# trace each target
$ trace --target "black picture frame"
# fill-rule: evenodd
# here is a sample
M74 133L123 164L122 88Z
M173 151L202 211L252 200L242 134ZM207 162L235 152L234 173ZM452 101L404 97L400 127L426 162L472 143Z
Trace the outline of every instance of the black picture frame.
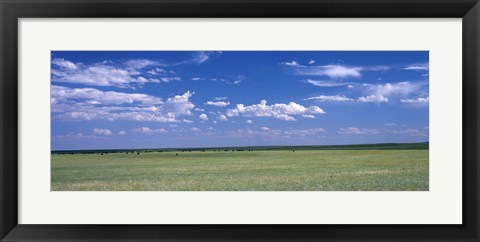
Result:
M337 241L341 240L362 241L479 241L479 149L480 57L480 5L478 0L287 0L143 0L94 1L89 0L0 0L1 29L0 90L0 163L1 167L0 212L0 241L186 241ZM258 18L297 17L322 18L394 18L462 18L462 32L463 78L462 86L463 136L463 191L463 223L459 225L257 225L72 225L50 225L18 224L18 91L18 18L79 18L94 18L208 17L221 18L227 17Z

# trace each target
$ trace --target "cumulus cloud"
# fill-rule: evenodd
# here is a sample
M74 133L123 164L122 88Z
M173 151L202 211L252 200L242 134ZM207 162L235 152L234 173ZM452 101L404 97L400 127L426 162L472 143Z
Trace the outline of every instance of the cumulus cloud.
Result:
M139 93L128 93L112 91L102 91L97 89L91 88L71 88L62 86L52 85L51 88L51 103L55 104L59 102L72 102L76 100L84 100L86 104L100 105L113 104L131 104L136 103L146 105L156 105L164 103L161 98Z
M346 97L347 96L341 95L318 95L320 96L316 96L305 99L308 100L314 100L323 102L326 101L342 102L345 101L352 101L354 100Z
M100 135L104 135L109 136L107 135L112 135L112 134L111 130L107 129L104 129L94 128L93 131L96 134Z
M122 130L121 131L120 130L118 134L121 135L126 135L126 131Z
M121 64L117 64L107 61L86 65L82 63L74 63L61 58L56 58L52 60L51 79L52 82L70 83L76 83L93 86L113 86L123 88L127 88L152 82L156 83L161 82L167 82L175 80L179 80L180 77L173 77L153 78L145 77L142 73L142 69L149 66L160 65L158 62L147 60L130 60Z
M252 124L253 122L253 121L249 119L245 121L247 124Z
M376 94L387 96L396 94L403 95L407 95L417 91L423 86L423 83L422 83L400 82L398 83L389 83L377 85L367 84L364 85L365 87Z
M358 102L374 102L378 103L383 102L389 102L389 96L406 96L410 95L414 93L418 93L425 84L424 82L415 83L407 82L400 82L398 83L389 83L376 85L372 84L363 84L367 93L369 93L369 95L358 98Z
M371 102L375 103L388 102L388 98L382 95L370 95L368 96L363 96L358 98L359 103L360 102L367 103Z
M220 101L208 101L204 104L208 105L220 107L224 107L230 105L230 102Z
M199 115L199 118L204 121L207 121L208 120L208 116L206 114L203 114Z
M51 88L51 110L53 119L64 121L101 120L107 120L111 121L122 120L164 122L178 122L177 117L193 115L191 111L195 106L189 100L193 93L188 91L186 93L168 98L165 102L162 98L139 93L129 93L110 91L103 91L92 88L71 88L53 85Z
M134 132L136 132L144 134L153 134L168 133L168 131L163 128L153 129L148 128L150 127L141 127L133 129Z
M248 106L243 105L245 104L237 104L235 108L226 110L226 116L231 117L237 116L241 115L247 117L272 117L278 119L289 121L293 121L297 120L291 115L316 114L323 114L325 113L320 107L316 106L305 107L299 104L292 102L285 104L280 103L280 104L267 105L267 100L261 100L260 104L255 104Z
M316 117L313 115L305 114L301 116L304 118L313 119Z
M315 60L311 60L307 63L310 64L315 64L317 62Z
M225 115L221 114L223 115L218 115L218 117L217 118L221 121L227 121L228 119Z
M52 60L52 64L60 67L68 69L75 70L77 69L77 66L73 63L69 61L62 58L57 58Z

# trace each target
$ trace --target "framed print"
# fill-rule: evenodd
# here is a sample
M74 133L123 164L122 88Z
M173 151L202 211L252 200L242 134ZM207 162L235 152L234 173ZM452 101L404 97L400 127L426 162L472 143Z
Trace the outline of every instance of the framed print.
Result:
M479 241L478 177L479 1L299 1L97 1L39 1L1 1L1 159L1 241L115 241L246 240L331 241L346 240L411 241L432 240Z

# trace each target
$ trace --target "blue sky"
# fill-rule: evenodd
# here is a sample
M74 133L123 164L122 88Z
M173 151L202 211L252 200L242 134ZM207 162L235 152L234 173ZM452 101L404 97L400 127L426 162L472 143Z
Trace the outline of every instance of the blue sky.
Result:
M429 51L78 51L51 51L51 96L52 150L151 148L239 146L256 145L318 145L396 142L423 142L429 140Z

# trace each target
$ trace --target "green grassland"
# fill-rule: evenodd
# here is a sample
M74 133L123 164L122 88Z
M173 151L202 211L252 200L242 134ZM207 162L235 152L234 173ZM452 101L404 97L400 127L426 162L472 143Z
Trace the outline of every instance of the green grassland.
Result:
M51 173L51 191L58 191L429 191L429 166L428 143L416 144L388 144L348 146L261 147L255 147L177 150L173 149L127 151L52 152Z

